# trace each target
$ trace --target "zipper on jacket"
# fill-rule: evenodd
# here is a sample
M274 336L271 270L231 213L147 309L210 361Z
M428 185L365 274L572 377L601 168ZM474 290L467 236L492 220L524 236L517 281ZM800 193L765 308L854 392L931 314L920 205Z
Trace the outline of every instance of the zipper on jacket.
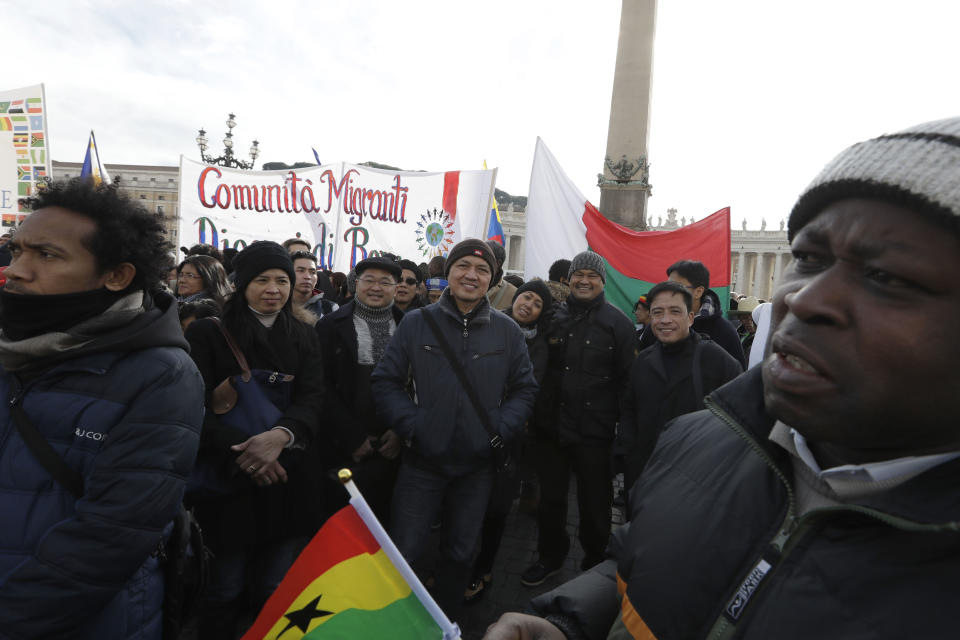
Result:
M795 495L791 483L783 471L778 467L767 453L746 430L741 427L735 420L713 402L709 395L704 400L704 404L710 411L747 443L751 450L759 456L774 473L785 487L788 501L786 517L777 534L770 543L778 552L782 552L784 545L797 525Z
M769 544L777 552L776 563L769 563L758 584L749 594L744 609L754 602L764 586L770 582L771 576L781 564L786 554L784 550L787 543L798 530L795 502L795 496L791 483L785 474L767 453L743 427L727 413L721 409L707 396L704 400L705 407L730 429L746 442L752 451L761 458L774 473L785 487L787 494L787 514L777 533ZM724 602L724 609L707 634L707 640L726 640L732 637L736 630L736 623L728 619L725 614L728 607L750 578L749 572L746 578L737 585L735 591L729 594ZM766 561L762 555L751 573ZM795 536L795 540L801 536Z
M856 513L867 516L896 529L915 532L960 532L960 522L950 521L939 524L922 524L874 509L858 505L846 505L820 508L811 510L798 519L795 512L795 498L792 486L787 480L785 475L753 438L734 419L712 402L709 396L704 400L707 408L747 443L767 464L784 484L788 495L788 514L783 524L770 544L779 553L776 561L763 576L762 581L750 595L746 606L756 601L758 595L802 538L824 516L834 513ZM708 640L728 640L736 630L736 625L722 613L707 634ZM727 599L728 604L736 593ZM740 584L738 590L744 585Z

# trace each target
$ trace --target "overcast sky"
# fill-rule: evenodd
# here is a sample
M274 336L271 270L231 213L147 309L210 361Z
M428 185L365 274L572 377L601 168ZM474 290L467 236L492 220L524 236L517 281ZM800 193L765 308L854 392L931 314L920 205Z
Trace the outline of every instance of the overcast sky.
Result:
M94 128L105 163L177 165L180 153L197 158L196 131L202 125L218 151L228 111L237 113L236 148L244 155L255 137L260 141L261 161L309 161L315 146L323 162L373 160L409 169L443 170L499 167L498 187L515 195L527 194L535 139L539 134L586 197L598 204L597 176L604 158L621 3L614 0L584 2L511 0L482 2L365 0L294 2L149 2L52 0L8 6L0 31L7 55L0 81L4 89L46 83L52 158L81 162L88 131ZM700 218L729 204L736 228L745 217L757 228L762 217L774 229L804 186L836 152L856 141L932 119L960 115L960 84L955 80L960 51L960 4L949 0L808 0L804 2L679 0L660 3L657 15L650 150L653 219L675 206L681 216Z

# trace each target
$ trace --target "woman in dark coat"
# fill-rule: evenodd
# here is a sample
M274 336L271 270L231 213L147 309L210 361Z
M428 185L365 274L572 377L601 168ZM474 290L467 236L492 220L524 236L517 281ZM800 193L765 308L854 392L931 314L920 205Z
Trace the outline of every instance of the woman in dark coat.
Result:
M511 474L498 473L482 526L480 550L474 564L473 578L465 594L465 601L469 603L478 599L490 585L492 580L492 569L512 502L518 491L520 483L519 469ZM546 370L548 353L545 328L551 317L554 300L545 282L536 279L525 283L516 290L511 307L504 312L517 323L524 334L535 377L539 385L542 381ZM520 443L525 449L521 454L527 458L530 453L525 440ZM514 456L520 457L521 451L515 451Z
M291 306L292 261L280 244L257 241L238 254L235 264L237 291L226 303L221 321L253 369L292 375L289 403L274 424L263 425L263 431L252 436L242 430L225 424L215 412L213 389L242 370L215 319L196 320L186 331L192 355L207 387L206 410L197 465L230 487L224 492L197 490L188 497L195 507L207 541L215 555L200 619L200 637L234 638L247 627L322 519L322 476L313 447L323 391L319 348L312 328L295 317Z

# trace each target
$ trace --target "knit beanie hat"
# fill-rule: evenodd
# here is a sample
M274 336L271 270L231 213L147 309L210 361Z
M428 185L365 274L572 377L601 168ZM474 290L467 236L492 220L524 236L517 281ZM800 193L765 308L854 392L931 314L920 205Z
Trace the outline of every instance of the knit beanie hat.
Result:
M545 309L551 306L553 302L553 298L550 290L544 281L537 279L533 279L520 286L513 297L513 301L516 301L520 294L527 291L534 293L540 297Z
M604 262L602 257L594 252L587 250L576 255L571 262L566 279L570 280L574 272L585 269L593 270L599 274L602 282L605 283L606 275Z
M243 293L251 281L265 271L275 268L285 271L289 277L292 284L295 279L295 272L293 263L287 250L277 243L270 241L255 241L238 253L233 263L237 292Z
M456 261L466 256L473 256L481 258L489 264L491 276L491 287L494 284L493 279L499 268L495 257L487 243L481 240L473 238L469 238L462 241L455 245L451 250L448 255L445 263L444 274L448 280L451 268Z
M960 117L920 124L898 133L881 136L852 146L844 151L825 167L799 198L790 215L788 226L788 237L791 241L800 229L831 203L847 198L872 198L904 206L923 214L946 220L960 221Z

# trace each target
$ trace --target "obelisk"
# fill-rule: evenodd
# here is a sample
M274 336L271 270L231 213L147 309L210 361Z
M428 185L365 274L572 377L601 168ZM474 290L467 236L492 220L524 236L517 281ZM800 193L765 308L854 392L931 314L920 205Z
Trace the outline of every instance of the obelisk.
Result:
M605 160L602 174L598 174L598 185L601 189L600 210L608 219L636 230L646 230L646 203L651 191L647 154L656 8L657 0L622 0L621 18Z

